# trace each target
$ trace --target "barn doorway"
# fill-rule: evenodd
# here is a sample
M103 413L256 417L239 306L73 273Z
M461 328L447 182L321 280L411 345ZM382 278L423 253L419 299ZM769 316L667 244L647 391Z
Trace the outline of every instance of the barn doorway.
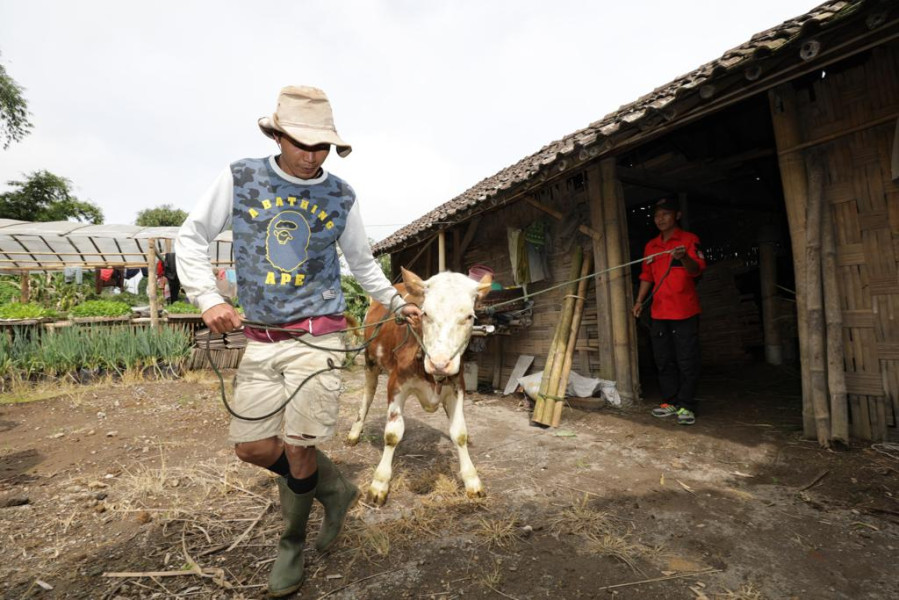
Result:
M701 402L721 387L750 389L762 379L778 388L772 396L795 401L797 420L801 413L801 383L794 289L793 261L773 129L766 95L761 95L723 110L696 123L684 127L620 157L618 167L627 209L631 257L641 257L647 241L658 234L652 218L652 204L662 196L677 195L682 209L681 227L699 235L708 266L697 285L703 312L699 326L703 371L698 395ZM649 403L660 400L650 340L648 309L638 324L638 349L642 395ZM632 280L636 290L640 268L634 267ZM765 319L769 328L766 345Z

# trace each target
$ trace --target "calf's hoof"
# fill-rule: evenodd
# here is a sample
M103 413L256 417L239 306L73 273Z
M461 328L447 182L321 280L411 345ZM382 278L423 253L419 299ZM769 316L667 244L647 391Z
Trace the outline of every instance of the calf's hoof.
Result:
M376 506L383 506L387 499L389 488L387 485L379 484L373 481L367 493L367 498L368 502Z
M466 483L466 492L467 496L471 499L482 498L486 497L486 493L482 484L480 480L476 478L476 480L472 482Z
M357 434L355 435L351 433L346 436L345 443L349 446L354 446L358 444L360 436Z

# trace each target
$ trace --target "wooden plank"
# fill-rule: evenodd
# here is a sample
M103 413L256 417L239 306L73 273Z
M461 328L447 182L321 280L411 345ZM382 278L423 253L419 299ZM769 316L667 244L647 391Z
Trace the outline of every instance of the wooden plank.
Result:
M868 310L843 310L843 324L844 328L869 328L873 329L875 324L873 311Z
M847 181L838 181L827 185L824 189L824 198L826 203L833 205L855 201L855 192L852 183Z
M858 226L863 231L869 231L873 229L884 229L889 231L890 225L890 214L885 210L881 210L874 212L867 212L858 216Z
M865 262L865 258L863 246L860 242L855 244L847 244L837 246L836 254L837 266L844 266L864 264Z
M884 396L885 394L881 372L872 373L846 372L846 388L848 393L857 395L874 396Z
M876 344L877 354L880 361L899 361L899 341L895 342L880 342ZM897 368L899 365L895 365L888 363L886 367L892 370Z
M899 294L899 281L896 274L890 276L870 277L869 280L869 293L873 296Z
M517 386L517 380L525 374L535 359L535 357L531 355L520 355L516 361L509 378L504 388L503 395L511 394Z

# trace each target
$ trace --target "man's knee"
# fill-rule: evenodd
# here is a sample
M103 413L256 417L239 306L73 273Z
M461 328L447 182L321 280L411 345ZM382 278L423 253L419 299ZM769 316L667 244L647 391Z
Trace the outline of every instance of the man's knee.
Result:
M260 441L239 443L235 445L235 454L241 461L262 466L266 466L270 464L278 458L277 443L270 439Z

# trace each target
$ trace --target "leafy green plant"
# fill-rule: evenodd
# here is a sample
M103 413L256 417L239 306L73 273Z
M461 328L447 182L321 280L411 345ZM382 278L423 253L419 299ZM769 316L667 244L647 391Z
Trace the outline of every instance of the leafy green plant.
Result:
M19 297L21 292L19 283L13 280L2 278L4 279L0 279L0 305L16 301Z
M166 311L171 314L200 314L200 309L187 302L181 301L176 301L166 307Z
M51 331L35 328L20 328L0 333L0 390L14 381L27 381L39 378L69 378L79 381L85 372L93 374L104 372L123 375L126 371L163 374L177 373L190 354L191 334L184 328L166 327L158 329L147 327L143 328L92 326L71 326Z
M0 305L0 318L5 319L29 319L53 316L54 312L34 303L12 303L8 304Z
M351 314L360 325L364 320L365 314L369 306L369 300L365 291L355 278L345 275L341 277L341 286L347 306L347 312Z
M113 300L117 302L121 302L127 304L132 307L137 306L145 306L149 304L149 297L145 294L133 294L129 292L121 292L120 294L116 294L111 298L103 298L109 300Z
M70 313L72 317L117 317L131 314L131 308L127 303L108 300L90 300L73 307Z

